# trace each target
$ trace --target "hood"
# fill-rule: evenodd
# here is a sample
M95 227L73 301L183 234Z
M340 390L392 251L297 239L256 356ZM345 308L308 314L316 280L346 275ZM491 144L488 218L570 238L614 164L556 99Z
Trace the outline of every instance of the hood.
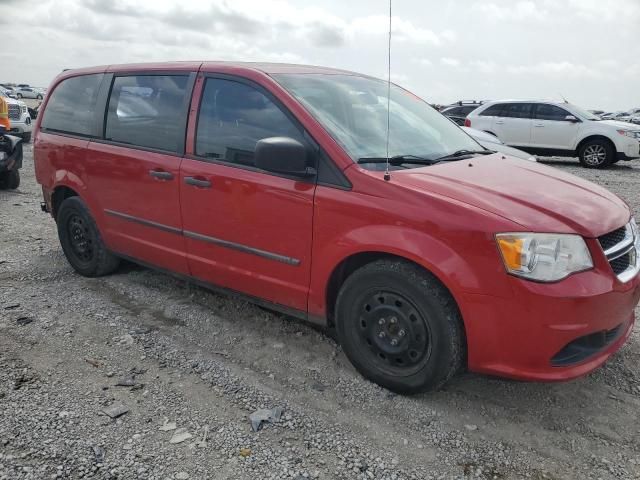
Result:
M420 168L394 172L394 180L401 185L416 191L442 195L493 213L520 225L524 231L547 233L576 233L586 237L594 238L612 231L628 222L630 217L630 210L622 200L604 188L577 177L538 163L526 162L497 154Z
M25 106L27 105L23 102L19 100L14 99L9 97L3 97L7 104L12 104L21 106Z
M626 129L637 130L638 126L635 124L629 122L617 120L602 120L597 123L602 124L609 125L618 129Z

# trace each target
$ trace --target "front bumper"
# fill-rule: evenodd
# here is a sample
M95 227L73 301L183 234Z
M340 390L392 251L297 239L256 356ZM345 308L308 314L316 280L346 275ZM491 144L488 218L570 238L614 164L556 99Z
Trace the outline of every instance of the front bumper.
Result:
M640 299L640 274L623 284L614 276L607 262L598 262L593 270L573 275L558 283L548 284L530 282L514 277L510 279L512 294L509 298L472 294L464 295L461 307L467 333L469 370L477 372L524 380L545 381L561 381L583 376L600 366L626 342L630 335L635 321L634 310ZM588 354L568 358L566 354L572 345L584 346L586 336L587 345L594 347ZM596 343L590 342L602 336Z
M33 127L33 123L30 119L24 120L26 121L21 121L11 120L11 128L9 133L20 136L27 134L32 132Z
M619 160L631 160L636 158L640 158L640 141L633 139L627 139L622 145L618 147L618 151L616 153L616 158Z

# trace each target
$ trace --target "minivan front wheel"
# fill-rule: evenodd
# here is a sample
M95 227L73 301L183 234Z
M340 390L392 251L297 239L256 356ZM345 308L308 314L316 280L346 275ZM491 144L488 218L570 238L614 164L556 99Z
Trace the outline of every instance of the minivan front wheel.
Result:
M614 149L610 143L604 140L599 139L595 139L586 142L582 145L579 151L579 158L582 165L588 168L602 168L611 165L615 159L615 153Z
M366 265L355 272L346 280L338 296L336 307L336 325L339 340L347 356L361 374L374 382L395 392L408 394L438 389L460 369L464 355L464 336L459 311L451 295L434 276L417 266L403 260L383 259Z
M112 272L119 266L119 259L108 250L104 244L96 224L84 202L79 197L75 196L64 200L60 206L57 215L57 227L59 239L64 253L68 261L75 270L83 276L92 277L102 276Z

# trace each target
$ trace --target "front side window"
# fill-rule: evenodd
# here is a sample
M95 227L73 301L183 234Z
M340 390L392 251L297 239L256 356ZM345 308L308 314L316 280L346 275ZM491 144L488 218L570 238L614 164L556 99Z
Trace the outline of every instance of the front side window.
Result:
M112 141L171 152L181 151L185 134L182 122L185 98L187 91L188 75L130 75L130 76L115 77L111 91L106 121L105 138Z
M531 104L523 103L512 103L510 104L506 104L504 105L500 116L504 117L513 118L518 118L529 119L531 112Z
M196 155L203 157L249 166L255 166L254 155L256 144L259 140L271 137L288 137L304 142L301 132L279 107L262 92L251 86L237 81L209 78L206 83L202 98L198 119L196 139Z
M572 114L565 110L557 106L546 104L539 104L536 106L535 119L541 120L560 121L565 121L565 117Z
M274 75L275 79L297 99L315 117L354 160L376 158L386 158L387 106L387 83L374 78L344 74L282 74ZM389 156L416 156L429 160L433 160L463 150L475 151L483 148L445 116L438 112L417 96L392 84L390 100Z
M104 74L92 74L68 78L62 81L51 94L45 110L41 126L45 129L65 133L87 136L93 136L95 123L95 108L100 85Z

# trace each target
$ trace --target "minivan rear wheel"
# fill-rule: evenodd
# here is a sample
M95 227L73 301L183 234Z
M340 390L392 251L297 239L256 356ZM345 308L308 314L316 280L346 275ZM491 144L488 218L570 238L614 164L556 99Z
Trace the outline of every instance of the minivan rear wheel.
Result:
M79 197L75 196L64 200L60 206L57 215L57 227L59 239L64 253L68 261L77 272L86 277L96 277L106 275L116 270L119 264L119 258L112 254L106 247L102 239L96 224L84 202Z
M579 155L580 163L587 168L602 168L610 165L614 162L615 152L613 147L608 141L600 139L596 139L585 142L580 148Z
M409 394L438 389L460 369L464 355L464 338L461 318L457 307L451 295L435 277L418 266L402 260L383 259L364 266L349 276L341 288L336 305L336 327L339 340L347 356L361 374L374 382L395 392Z

